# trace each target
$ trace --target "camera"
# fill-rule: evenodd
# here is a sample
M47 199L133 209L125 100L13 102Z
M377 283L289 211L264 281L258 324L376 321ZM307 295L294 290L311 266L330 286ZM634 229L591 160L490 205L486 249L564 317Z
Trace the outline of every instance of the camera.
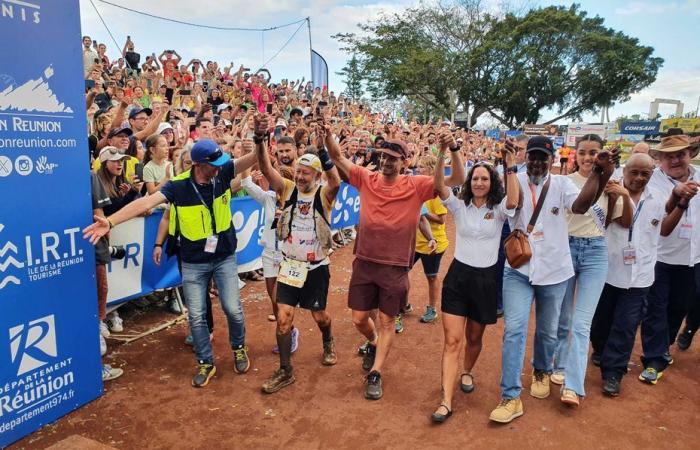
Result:
M124 247L125 246L110 246L109 248L111 260L119 260L123 259L126 255L126 251Z

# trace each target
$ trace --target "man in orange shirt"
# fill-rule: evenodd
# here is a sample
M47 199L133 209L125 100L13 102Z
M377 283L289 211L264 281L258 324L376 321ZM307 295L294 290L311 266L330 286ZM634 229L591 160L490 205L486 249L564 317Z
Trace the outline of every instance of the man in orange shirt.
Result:
M568 164L569 158L571 151L565 144L559 149L560 163L560 175L568 175Z
M380 371L389 351L394 333L394 318L406 304L409 287L408 271L413 262L417 228L422 204L435 197L433 178L426 176L400 175L401 168L410 155L406 144L400 140L383 141L379 150L380 154L380 172L372 172L363 167L355 165L345 157L337 146L330 146L328 150L333 161L343 177L360 192L360 219L354 251L355 257L348 295L348 305L352 312L353 323L369 342L363 360L363 368L369 371L365 393L367 399L379 399L382 395ZM455 151L460 150L449 130L443 130L440 136L440 146ZM464 177L464 167L455 167L447 182L451 185L462 184ZM370 312L378 308L378 328L370 317Z

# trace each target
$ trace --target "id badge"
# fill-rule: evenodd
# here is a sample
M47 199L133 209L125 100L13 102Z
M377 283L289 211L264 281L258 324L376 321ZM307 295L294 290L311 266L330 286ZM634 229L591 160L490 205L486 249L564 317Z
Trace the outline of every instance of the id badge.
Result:
M636 262L636 251L634 247L630 246L623 248L623 261L624 265L634 265Z
M303 287L308 274L308 266L306 262L302 262L285 258L282 260L277 278L278 282L294 287L299 288Z
M693 225L692 223L682 223L680 226L679 234L679 238L682 239L691 239L692 235L692 231Z
M543 241L545 237L543 229L543 227L540 222L539 224L537 224L533 230L532 234L534 242L538 242Z
M215 253L217 247L218 241L218 237L217 235L214 235L207 237L204 249L204 252L209 253Z

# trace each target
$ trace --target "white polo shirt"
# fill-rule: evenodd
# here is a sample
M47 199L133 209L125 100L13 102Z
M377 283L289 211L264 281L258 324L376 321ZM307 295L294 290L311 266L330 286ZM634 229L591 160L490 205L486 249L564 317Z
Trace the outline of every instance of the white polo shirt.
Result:
M661 223L665 215L665 204L666 200L661 193L647 186L640 197L640 202L634 207L633 218L640 211L632 227L632 239L629 243L629 230L612 221L606 232L609 265L606 283L622 289L650 287L654 281L654 269L657 259L657 252L659 245ZM629 246L633 247L635 254L635 264L624 264L623 250Z
M693 266L700 263L700 196L696 195L690 202L689 207L684 213L677 226L669 236L660 238L658 253L658 261L672 265ZM658 191L666 202L670 197L673 189L678 182L666 175L661 168L656 168L653 173L648 185L652 189ZM690 179L700 183L700 172L690 165Z
M450 196L442 202L454 218L456 229L456 244L454 258L462 263L472 267L481 268L491 267L497 263L501 235L504 222L515 214L516 209L506 210L506 198L499 204L491 208L485 205L477 207L471 202L467 206L463 200L458 198L450 191Z
M529 240L533 255L529 262L516 270L529 277L531 285L550 285L559 283L571 278L574 274L568 240L568 226L566 209L570 210L580 191L567 176L555 175L549 175L551 181L545 201L533 231L529 236ZM527 232L527 227L534 210L534 206L527 173L520 173L517 175L523 195L523 207L509 220L511 230L520 229ZM546 179L538 185L533 187L535 199L538 199ZM538 231L542 233L537 238Z

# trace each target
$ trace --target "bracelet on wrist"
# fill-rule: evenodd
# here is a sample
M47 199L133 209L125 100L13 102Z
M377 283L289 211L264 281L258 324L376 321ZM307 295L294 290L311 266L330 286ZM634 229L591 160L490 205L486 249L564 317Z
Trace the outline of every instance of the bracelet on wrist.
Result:
M456 152L460 150L462 148L458 145L457 145L453 147L449 147L450 152Z
M676 207L682 210L687 210L689 206L689 204L683 204L680 202L679 201L676 205Z
M114 228L115 226L113 222L108 218L105 219L108 221L109 227L110 230Z
M604 171L602 167L598 165L594 165L593 170L595 173L599 174L599 175L603 173L603 171Z
M163 244L155 243L154 246L154 248L158 247L162 248L163 246Z
M516 164L515 166L513 166L507 167L505 171L507 175L513 174L517 174L518 170L518 168Z
M259 144L263 143L264 139L264 136L260 136L256 134L253 137L253 141L256 145Z

